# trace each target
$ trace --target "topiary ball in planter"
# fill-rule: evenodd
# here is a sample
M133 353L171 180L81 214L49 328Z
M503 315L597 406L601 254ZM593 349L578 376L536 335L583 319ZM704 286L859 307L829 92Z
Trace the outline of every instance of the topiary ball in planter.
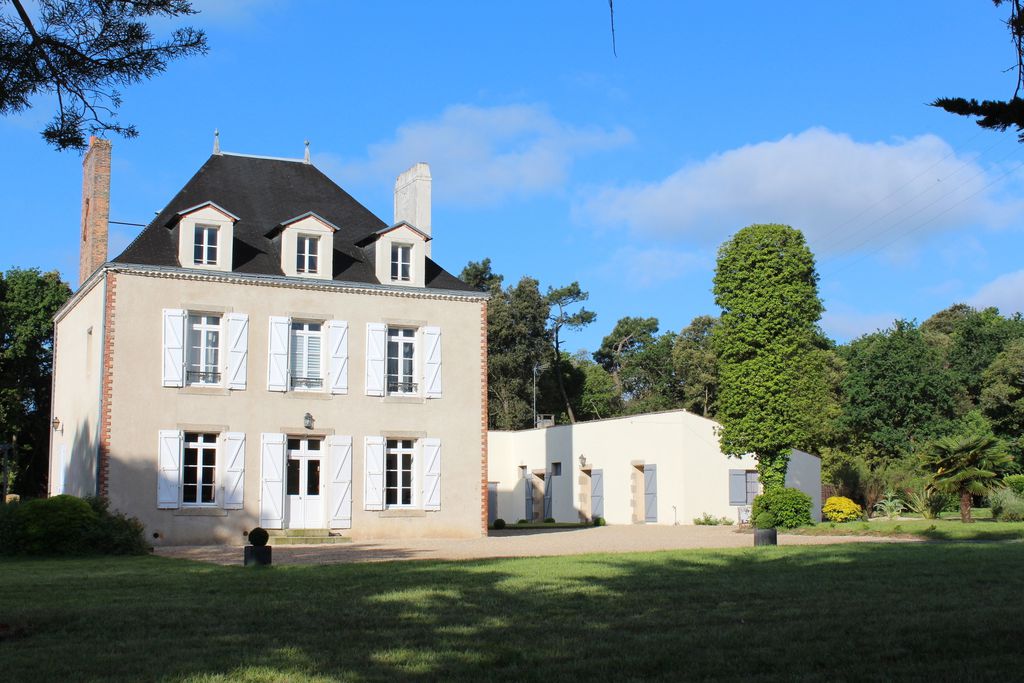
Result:
M777 531L775 527L776 520L773 514L766 511L762 511L753 519L754 531L754 546L777 545Z
M506 527L506 523L504 519L500 518L496 518L493 523L493 528L496 530L501 530Z
M248 535L249 543L254 546L265 546L269 540L269 535L268 531L261 527L256 527L251 530Z

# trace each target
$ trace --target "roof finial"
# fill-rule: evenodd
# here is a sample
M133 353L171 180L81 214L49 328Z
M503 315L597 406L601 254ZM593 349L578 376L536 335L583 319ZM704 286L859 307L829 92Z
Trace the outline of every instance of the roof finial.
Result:
M220 155L221 153L219 139L219 130L215 128L214 134L213 155Z
M304 161L307 165L311 163L310 154L310 143L308 139L306 139L304 145L305 143Z

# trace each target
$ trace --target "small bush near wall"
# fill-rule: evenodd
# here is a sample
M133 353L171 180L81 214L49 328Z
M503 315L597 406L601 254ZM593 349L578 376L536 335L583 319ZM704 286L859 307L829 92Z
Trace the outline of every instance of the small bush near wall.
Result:
M812 524L811 511L812 502L810 496L795 488L778 488L758 495L754 499L751 516L756 520L760 512L770 512L774 518L777 528L793 528Z
M854 521L862 518L863 514L863 509L856 503L847 497L837 496L828 498L823 508L823 513L826 519L832 522L845 522Z
M0 554L15 555L143 554L150 549L144 538L144 528L138 520L109 510L109 505L105 499L95 498L83 500L66 494L49 498L4 505L0 514Z
M598 527L602 526L606 526L606 521L602 516L598 516L593 519L593 525Z
M724 525L733 525L733 520L727 517L716 517L705 512L699 518L694 518L693 523L696 525L707 525L711 526Z
M493 523L493 529L497 530L501 530L506 527L506 523L504 519L500 518L496 518Z
M1007 488L1011 490L1019 496L1024 497L1024 474L1007 475L1002 479Z

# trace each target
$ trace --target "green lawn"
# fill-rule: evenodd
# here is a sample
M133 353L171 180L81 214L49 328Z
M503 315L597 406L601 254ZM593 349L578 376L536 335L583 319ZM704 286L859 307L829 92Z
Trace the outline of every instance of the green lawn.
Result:
M973 523L965 524L961 522L958 515L943 515L943 519L933 520L918 519L888 520L873 520L869 522L830 523L826 522L810 527L805 527L784 532L805 535L848 535L871 536L910 536L933 540L1024 540L1024 523L1016 522L996 522L989 516L982 516Z
M417 562L252 569L220 567L154 557L90 560L24 560L0 562L0 620L19 636L0 640L0 678L6 681L163 680L325 681L330 680L668 680L714 678L756 680L1016 679L1020 677L1024 543L957 544L860 544L460 562Z

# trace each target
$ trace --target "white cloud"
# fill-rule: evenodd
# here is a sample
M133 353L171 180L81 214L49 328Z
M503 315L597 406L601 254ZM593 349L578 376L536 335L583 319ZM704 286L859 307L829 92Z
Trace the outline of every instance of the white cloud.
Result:
M341 160L320 154L318 162L344 183L385 183L416 162L425 161L431 165L434 198L448 203L477 206L495 204L510 196L529 196L560 191L567 182L571 166L577 157L593 152L617 147L632 141L632 134L624 128L576 127L557 120L545 108L534 105L514 105L490 107L455 105L448 108L436 119L406 123L397 129L394 139L370 145L365 160Z
M975 295L967 301L976 308L983 308L993 306L997 307L1003 315L1008 315L1018 312L1024 313L1024 269L1014 272L1005 274L981 287Z
M1007 169L984 169L972 158L957 155L947 143L932 134L895 142L858 142L845 135L818 128L777 140L740 147L688 165L659 182L600 189L575 207L576 216L608 225L626 225L638 232L688 238L717 243L748 223L782 222L802 229L817 254L848 252L877 248L904 234L917 236L963 224L998 226L1024 213L1024 202L1000 200L998 179Z

